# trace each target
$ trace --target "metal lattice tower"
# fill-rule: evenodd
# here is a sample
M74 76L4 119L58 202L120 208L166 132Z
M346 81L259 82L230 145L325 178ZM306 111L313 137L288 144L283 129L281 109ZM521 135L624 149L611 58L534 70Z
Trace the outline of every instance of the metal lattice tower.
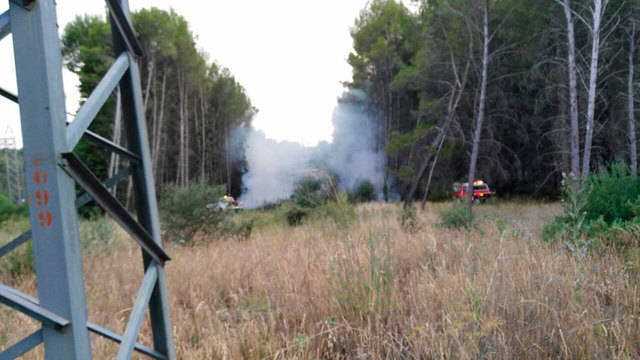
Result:
M62 78L62 61L56 19L55 0L10 0L10 10L0 15L0 40L12 32L19 94L15 95L0 89L0 95L19 104L22 130L27 194L32 229L0 248L1 257L32 238L37 281L38 300L0 283L0 302L41 322L41 329L0 353L0 359L15 359L43 342L46 360L91 360L89 331L120 343L116 359L129 359L135 350L156 359L175 359L164 264L169 258L162 245L141 93L140 75L136 59L144 54L132 28L127 0L106 0L111 22L116 60L79 111L74 121L67 125ZM98 325L88 322L77 214L77 208L92 200L99 204L141 246L144 277L123 335L116 334ZM130 166L103 183L71 152L82 136L115 153L128 159ZM93 119L118 84L122 95L122 113L129 149L117 145L87 130ZM134 183L137 219L126 210L108 190L130 176ZM147 308L150 314L154 345L151 349L136 342ZM87 194L75 198L75 183L83 188Z
M21 204L24 200L24 181L23 177L22 164L19 159L17 146L16 145L16 139L10 127L7 127L7 131L5 131L4 137L0 137L0 149L2 149L4 153L5 161L6 190L9 197L14 203Z

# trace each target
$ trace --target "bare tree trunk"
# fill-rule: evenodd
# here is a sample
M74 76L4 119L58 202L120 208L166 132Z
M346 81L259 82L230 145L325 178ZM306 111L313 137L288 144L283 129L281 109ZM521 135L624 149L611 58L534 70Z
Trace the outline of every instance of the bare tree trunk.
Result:
M430 188L432 177L439 158L440 153L445 140L446 140L446 136L443 136L438 146L433 162L432 162L424 192L421 207L423 211L428 198L428 195Z
M469 170L466 205L467 211L471 214L473 191L473 183L475 179L477 161L479 152L479 148L483 124L485 115L486 95L488 73L489 51L489 19L488 0L484 0L483 3L483 46L482 69L482 74L479 104L474 133L472 151Z
M629 60L628 69L627 98L628 114L628 133L631 170L633 177L637 176L637 152L634 107L634 88L633 84L634 76L634 64L635 42L635 20L631 18L632 26L629 36L629 46L628 62Z
M201 134L201 147L200 170L200 177L202 182L204 182L206 178L205 170L206 156L206 107L205 100L204 89L201 85L200 91L200 95L201 129L202 129Z
M187 91L185 95L185 117L184 115L185 122L184 127L185 125L185 135L184 156L184 164L183 171L184 185L189 187L189 163L190 143L189 110L189 92Z
M597 88L598 65L600 46L600 30L602 18L606 5L606 1L603 7L603 0L593 0L594 6L592 11L593 15L592 33L592 49L589 84L588 95L588 106L586 122L585 137L583 160L582 177L587 176L590 170L590 162L593 132L595 109L596 94Z
M160 146L161 140L163 133L163 125L165 105L166 81L167 75L167 71L163 71L163 76L161 88L160 109L158 117L157 124L154 129L153 143L152 162L152 167L154 172L154 176L157 177L162 174L159 169Z
M568 67L569 85L570 120L571 131L570 132L570 162L571 171L574 175L577 182L580 176L579 153L579 131L578 110L577 87L577 73L575 47L575 34L573 16L571 8L570 0L564 0L562 4L567 22Z
M457 68L455 55L452 49L449 49L452 73L454 78L451 93L448 104L446 118L440 129L440 133L433 143L432 147L438 146L436 157L431 168L427 188L425 191L427 191L435 163L445 137L451 123L455 117L458 107L465 89L471 63L472 49L470 46L466 65L461 79ZM417 175L414 180L405 200L404 206L407 207L412 200L431 159L431 155L429 153L424 159L422 164L418 171ZM423 201L423 209L424 207L424 200Z
M230 151L229 134L229 127L228 120L225 129L225 142L226 164L227 186L227 190L228 194L231 194L231 172L232 166L231 162L232 162Z
M178 76L179 98L179 146L178 161L177 172L176 177L178 186L184 186L184 176L183 178L184 170L184 135L185 131L184 126L184 104L185 90L184 75L182 71L178 71Z
M122 120L121 113L121 95L119 85L116 89L116 107L115 114L113 135L112 140L115 144L120 144L121 134L121 124ZM108 177L110 178L114 176L117 172L119 164L119 156L112 152L110 156L110 161L108 171ZM117 186L114 186L111 191L114 196L116 196L117 190Z
M154 69L155 65L155 59L152 57L148 65L148 71L144 96L143 107L145 114L148 106L148 102L150 95L151 81L152 83Z

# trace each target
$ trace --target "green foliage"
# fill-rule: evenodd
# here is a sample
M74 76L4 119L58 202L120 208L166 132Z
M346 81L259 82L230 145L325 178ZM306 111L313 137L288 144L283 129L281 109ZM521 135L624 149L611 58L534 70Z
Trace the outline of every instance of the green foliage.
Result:
M323 187L323 181L312 177L303 177L296 185L291 198L296 205L303 208L314 208L323 205L327 200L329 196Z
M154 153L154 170L161 190L165 183L183 183L174 170L184 158L179 157L186 152L190 156L202 153L202 141L206 142L205 171L205 179L222 179L226 177L226 154L235 154L231 170L231 194L241 193L241 178L245 167L244 154L244 137L236 136L230 141L232 131L238 127L248 127L256 111L242 86L227 69L209 61L206 54L198 50L195 35L191 32L187 20L172 10L167 11L156 8L151 8L132 13L132 23L146 55L138 59L150 144ZM111 25L100 16L79 16L66 26L62 38L62 50L65 66L79 76L81 99L86 100L113 62ZM106 178L110 154L85 139L81 139L74 151L100 179ZM91 125L90 130L109 139L114 137L114 124L116 96L115 92L107 100ZM196 131L186 131L188 138L181 137L180 141L163 141L179 132L181 118L185 121L182 128L205 129ZM192 167L185 172L190 175L201 173ZM76 109L66 109L71 112Z
M591 189L584 208L587 220L595 220L602 217L607 223L611 223L616 220L628 221L635 218L633 202L638 200L640 193L640 178L632 176L628 167L623 164L620 163L612 165L609 169L598 174L591 174L586 180L586 185Z
M221 223L217 226L216 232L221 235L230 236L245 240L249 238L253 230L255 223L254 219L241 216L226 216Z
M611 245L619 247L637 246L637 241L632 240L639 235L637 231L640 220L638 214L640 199L638 195L640 191L638 179L633 177L624 165L617 164L612 166L609 170L598 174L593 174L577 183L573 177L565 177L562 184L563 203L564 215L556 218L543 228L543 239L550 242L560 240L575 254L584 257L589 248L598 245Z
M309 211L306 209L298 206L294 206L286 210L285 214L287 221L290 226L297 226L301 224L304 218L308 217Z
M377 197L376 194L375 188L372 182L368 180L363 180L358 183L353 191L349 195L350 200L355 203L358 203L375 201Z
M0 193L0 224L15 217L28 217L28 207L25 205L19 206L9 199L4 193Z
M113 62L110 25L97 16L90 16L86 15L77 17L65 27L62 37L62 52L66 67L72 72L78 75L80 83L79 89L82 99L86 100L98 84ZM93 143L83 138L73 150L79 157L101 179L106 178L109 153L105 151ZM112 137L112 124L115 114L115 99L110 96L90 125L89 130L108 138ZM76 109L66 109L72 112Z
M202 230L207 230L214 231L223 221L225 216L225 212L212 210L207 208L207 204L217 202L220 197L224 195L226 187L218 185L214 186L200 182L183 188L175 185L168 185L162 196L159 206L165 233L170 240L182 242L188 242L192 241L195 234Z
M333 198L326 202L321 206L313 209L313 215L321 220L329 220L341 228L348 228L356 217L355 207L349 200L348 196L339 192Z
M562 183L563 187L562 189L564 216L557 222L561 225L556 229L554 234L559 234L562 241L573 254L584 257L588 248L593 241L588 239L584 236L583 229L584 222L587 214L585 210L591 189L588 185L586 181L576 181L575 177L571 176L565 176Z
M452 229L469 228L473 225L472 216L463 204L459 204L455 203L449 208L444 210L439 213L440 225L446 228Z
M116 225L109 217L100 215L95 215L87 219L82 219L79 223L79 230L81 243L84 251L88 254L107 254L113 252L116 247Z

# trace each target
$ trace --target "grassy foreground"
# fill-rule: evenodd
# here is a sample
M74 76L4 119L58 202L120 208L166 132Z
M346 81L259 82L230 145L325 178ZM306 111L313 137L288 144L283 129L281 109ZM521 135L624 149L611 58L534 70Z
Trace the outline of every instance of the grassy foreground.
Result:
M356 219L347 227L319 219L294 228L269 223L267 213L248 239L213 239L204 235L192 246L167 245L173 260L166 265L176 346L179 359L527 359L547 358L596 359L632 359L640 355L640 302L638 264L627 263L613 252L588 255L583 261L569 253L561 244L546 244L541 239L542 226L562 211L558 205L534 203L501 203L476 207L477 226L470 230L449 230L438 226L438 212L452 205L436 203L417 213L417 225L409 231L400 225L398 205L372 204L358 206ZM85 256L85 277L90 320L122 333L142 276L140 253L134 243L118 230L105 244L92 245ZM0 305L0 350L36 329L37 324ZM94 359L113 358L116 346L92 335ZM8 279L5 273L0 280L35 295L35 279L32 274ZM138 341L151 345L149 326L145 325ZM42 358L41 348L26 358ZM101 227L116 226L105 220Z

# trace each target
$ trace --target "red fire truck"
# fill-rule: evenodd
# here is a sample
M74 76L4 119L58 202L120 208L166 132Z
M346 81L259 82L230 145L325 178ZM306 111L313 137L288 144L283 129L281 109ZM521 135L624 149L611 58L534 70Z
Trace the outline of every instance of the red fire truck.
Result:
M495 195L495 192L491 192L488 185L482 180L476 180L473 184L473 192L472 197L473 201L478 202L484 201L491 197L491 196ZM468 183L461 183L457 182L453 184L452 193L452 199L462 201L467 198Z

